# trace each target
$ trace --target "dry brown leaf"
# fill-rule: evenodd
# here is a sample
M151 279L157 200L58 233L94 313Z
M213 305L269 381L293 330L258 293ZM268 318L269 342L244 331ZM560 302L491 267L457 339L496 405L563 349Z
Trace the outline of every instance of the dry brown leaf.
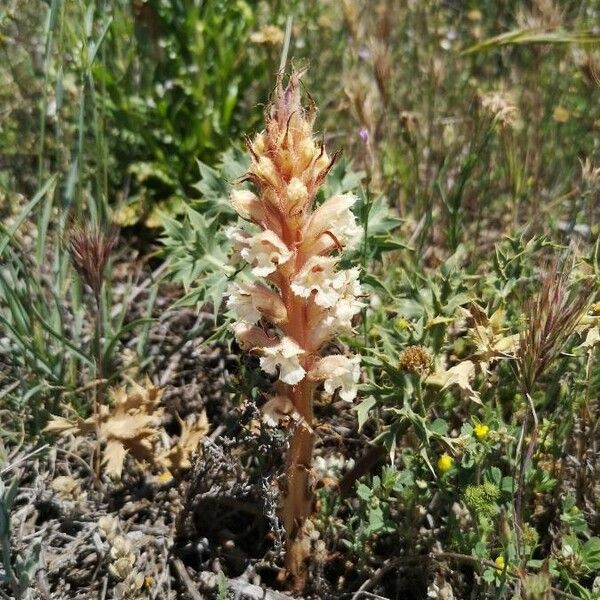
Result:
M576 347L575 350L579 349L583 349L587 350L591 348L600 343L600 326L595 326L590 328L587 332L586 337L582 344Z
M117 415L107 418L101 425L101 431L102 437L108 440L112 438L123 440L129 440L142 437L148 437L156 434L156 430L149 426L157 425L161 422L155 415L133 414Z
M69 476L57 476L51 483L52 490L64 499L76 501L85 496L82 492L78 481Z
M91 432L95 430L93 419L88 419L84 420L77 416L75 421L71 421L62 416L52 415L52 417L44 429L45 432L68 435L66 434L82 434Z
M483 308L472 301L466 314L472 318L474 324L469 331L469 337L476 347L476 357L482 364L482 369L486 369L487 363L495 359L512 358L519 346L520 335L516 334L512 335L503 335L504 329L505 311L501 309L496 310L489 318Z
M102 406L100 412L99 435L104 444L103 461L106 473L113 478L120 478L127 453L137 460L151 463L155 462L155 442L159 436L159 430L163 415L163 409L158 406L163 392L147 379L142 386L133 382L129 391L122 387L111 391L112 405ZM64 435L69 434L84 436L96 430L96 423L92 417L85 420L78 417L74 420L55 415L46 428L46 431Z
M191 457L197 450L201 441L207 434L209 430L209 424L205 410L199 416L196 421L190 424L177 417L181 427L180 437L176 444L168 450L162 453L159 459L160 464L170 470L185 470L191 468Z
M426 379L426 383L435 386L440 386L443 390L455 384L466 394L467 398L481 405L481 400L478 392L472 388L471 383L476 374L476 364L470 360L466 360L445 371L437 371L431 375Z
M106 444L103 455L103 462L105 466L105 472L112 478L117 479L121 478L124 461L127 452L124 446L120 441L113 439L109 439Z

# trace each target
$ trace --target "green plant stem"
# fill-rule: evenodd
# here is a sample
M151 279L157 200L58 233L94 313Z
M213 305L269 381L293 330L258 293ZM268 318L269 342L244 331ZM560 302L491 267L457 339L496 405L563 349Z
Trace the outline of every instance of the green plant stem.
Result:
M19 587L19 583L14 573L11 562L10 533L8 530L5 535L3 535L1 540L2 550L2 561L4 568L6 578L15 596L15 600L20 600L21 596Z
M517 486L514 507L514 520L516 547L517 555L520 561L524 561L522 554L523 501L524 488L525 484L525 473L527 466L533 455L536 444L538 432L538 419L533 400L529 392L524 392L528 402L528 411L523 423L522 429L517 452L519 460L517 467ZM530 418L534 421L531 430L529 443L526 448L524 444L529 425Z

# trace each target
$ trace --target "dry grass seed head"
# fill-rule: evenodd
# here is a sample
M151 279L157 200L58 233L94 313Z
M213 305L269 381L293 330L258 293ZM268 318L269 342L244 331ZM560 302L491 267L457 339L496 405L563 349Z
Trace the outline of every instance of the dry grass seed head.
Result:
M68 248L74 267L85 282L92 290L97 299L100 295L104 277L104 272L112 251L116 242L116 236L111 233L105 233L96 226L75 224L70 227L68 238Z
M566 343L574 331L577 324L589 305L592 288L591 282L585 281L577 288L569 285L568 272L564 263L560 265L555 261L545 267L540 283L539 292L531 297L525 307L526 326L521 333L517 359L518 369L522 387L527 393L531 393L535 384L563 350Z

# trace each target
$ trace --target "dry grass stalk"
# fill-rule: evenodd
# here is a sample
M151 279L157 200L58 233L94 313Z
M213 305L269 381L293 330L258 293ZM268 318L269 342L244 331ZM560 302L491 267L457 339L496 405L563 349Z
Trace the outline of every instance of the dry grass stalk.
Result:
M538 418L533 398L534 389L539 381L564 350L568 341L589 305L592 288L590 282L584 282L578 290L569 285L569 272L564 264L553 261L545 267L540 283L539 292L531 297L525 308L526 325L521 334L519 346L516 355L519 382L524 395L528 402L528 411L522 426L517 451L517 488L514 506L514 518L517 548L519 557L522 549L521 538L523 518L522 507L526 468L533 455L537 441L538 427ZM531 439L526 447L524 441L529 431Z

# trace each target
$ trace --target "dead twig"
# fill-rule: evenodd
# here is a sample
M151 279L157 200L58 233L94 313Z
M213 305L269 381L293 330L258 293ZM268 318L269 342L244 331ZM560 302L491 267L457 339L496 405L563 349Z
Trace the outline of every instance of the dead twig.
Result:
M205 597L199 593L194 584L183 563L178 557L173 560L173 565L183 584L184 584L189 595L192 600L205 600Z

